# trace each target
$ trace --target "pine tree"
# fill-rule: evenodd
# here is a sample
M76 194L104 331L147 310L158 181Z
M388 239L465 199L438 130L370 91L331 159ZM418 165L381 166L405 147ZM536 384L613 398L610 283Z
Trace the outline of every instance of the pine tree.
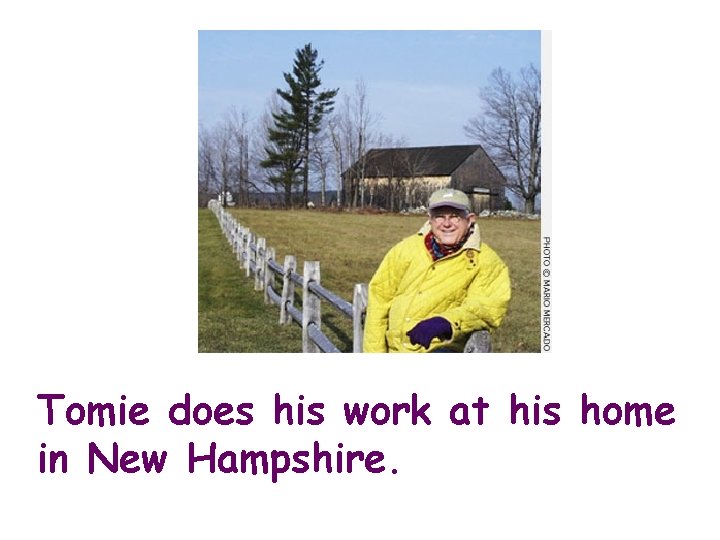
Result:
M334 102L338 89L319 91L321 84L319 73L324 64L322 60L318 62L318 53L309 42L301 49L295 50L295 59L292 73L284 73L284 79L288 86L288 90L276 89L277 94L287 103L278 113L273 113L274 127L268 128L268 140L270 144L265 149L267 158L260 163L265 168L275 169L278 173L271 178L272 182L285 188L285 204L289 207L292 188L301 183L303 188L303 204L308 203L309 160L312 136L320 131L322 118L333 110ZM298 180L297 175L302 168L302 177Z
M267 157L259 164L265 168L274 170L274 174L269 175L268 181L277 189L281 189L284 194L284 203L287 209L291 207L293 189L301 182L297 177L297 172L302 164L302 139L299 127L290 113L281 108L280 112L273 112L274 127L268 127L267 144L264 149Z

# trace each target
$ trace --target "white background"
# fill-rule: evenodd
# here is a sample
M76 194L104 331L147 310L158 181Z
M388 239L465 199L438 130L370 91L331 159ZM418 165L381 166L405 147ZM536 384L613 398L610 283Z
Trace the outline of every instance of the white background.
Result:
M321 19L308 17L306 4L279 5L249 12L238 3L202 2L202 8L173 3L26 2L21 9L2 7L0 37L3 177L2 240L2 497L0 535L7 538L409 538L717 538L718 483L716 310L718 303L715 200L718 121L714 18L685 1L682 11L667 3L648 12L614 1L553 10L542 2L504 2L501 8L463 3L396 8L370 1L360 7L327 2ZM220 28L539 28L552 31L552 103L546 102L545 158L552 142L552 169L545 163L545 198L552 187L553 351L550 355L493 355L481 358L399 358L348 356L198 355L196 206L197 30ZM224 449L306 449L317 439L327 448L382 450L397 474L287 475L274 485L264 476L187 474L187 443L207 444L213 439ZM47 426L40 392L63 392L70 401L141 401L150 405L150 424L110 428ZM578 413L583 391L600 403L634 401L674 403L676 424L647 428L582 426ZM431 404L432 425L348 429L339 414L344 401L405 401L413 391ZM255 422L248 426L175 428L166 421L166 409L186 392L205 402L255 402ZM165 471L159 475L87 474L87 443L92 440L107 449L117 440L123 449L168 451ZM273 393L325 403L326 422L321 426L277 427L272 421ZM512 426L507 419L511 392L531 402L535 394L562 404L558 426ZM480 395L491 403L484 426L454 427L447 420L447 409L457 401L474 402ZM40 443L68 452L71 470L65 475L38 474Z

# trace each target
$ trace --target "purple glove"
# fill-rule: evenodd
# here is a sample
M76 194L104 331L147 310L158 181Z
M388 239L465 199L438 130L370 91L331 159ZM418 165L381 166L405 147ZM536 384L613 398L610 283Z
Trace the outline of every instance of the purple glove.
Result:
M448 339L452 338L452 327L449 321L442 317L432 317L432 318L424 320L415 325L407 334L410 338L412 345L421 345L425 348L428 349L433 338Z

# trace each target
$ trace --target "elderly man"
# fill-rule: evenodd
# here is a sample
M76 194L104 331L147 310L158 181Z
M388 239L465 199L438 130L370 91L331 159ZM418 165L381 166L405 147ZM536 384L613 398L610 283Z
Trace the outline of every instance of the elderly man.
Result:
M364 338L364 352L461 352L470 334L476 330L497 328L503 320L511 294L508 268L495 252L481 241L475 214L471 213L469 198L462 192L452 189L442 189L433 193L429 200L429 220L416 234L401 241L388 252L370 282Z

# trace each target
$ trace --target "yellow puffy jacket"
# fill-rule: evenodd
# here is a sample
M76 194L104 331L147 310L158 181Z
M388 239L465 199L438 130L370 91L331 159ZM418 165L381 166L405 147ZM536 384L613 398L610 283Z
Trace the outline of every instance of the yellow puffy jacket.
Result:
M433 262L424 244L424 238L431 228L427 222L418 233L401 241L388 252L369 284L367 311L364 330L363 352L428 352L441 347L462 351L469 334L477 330L497 328L503 320L511 294L508 268L494 251L481 241L478 225L458 252ZM429 349L411 343L406 333L422 320L436 316L444 317L452 324L453 336L448 342L433 338Z

